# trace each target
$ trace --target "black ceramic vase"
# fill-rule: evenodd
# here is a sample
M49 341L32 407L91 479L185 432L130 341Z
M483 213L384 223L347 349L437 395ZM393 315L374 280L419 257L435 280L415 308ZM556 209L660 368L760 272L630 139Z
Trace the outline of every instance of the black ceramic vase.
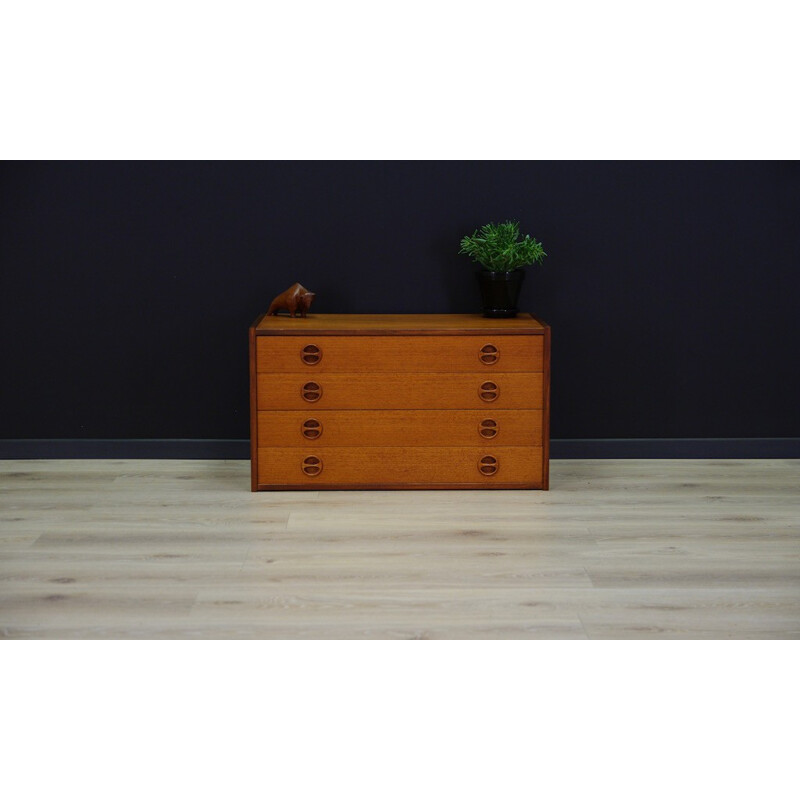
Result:
M499 272L487 270L480 270L476 273L481 293L484 317L499 318L508 318L515 317L517 313L517 304L521 286L525 276L525 271L521 268L508 272Z

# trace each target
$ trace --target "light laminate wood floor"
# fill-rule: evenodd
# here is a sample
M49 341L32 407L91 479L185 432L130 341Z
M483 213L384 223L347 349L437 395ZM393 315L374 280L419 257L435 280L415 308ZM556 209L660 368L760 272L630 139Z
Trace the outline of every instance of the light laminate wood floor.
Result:
M196 638L353 639L376 638L800 638L800 460L637 460L553 461L550 491L360 492L250 493L248 461L60 461L0 461L0 638Z

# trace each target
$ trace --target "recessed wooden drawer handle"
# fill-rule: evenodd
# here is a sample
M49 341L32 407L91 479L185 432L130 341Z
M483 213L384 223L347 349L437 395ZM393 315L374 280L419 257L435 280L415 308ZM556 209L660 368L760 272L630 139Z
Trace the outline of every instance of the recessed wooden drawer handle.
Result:
M304 364L309 365L314 365L320 362L322 357L322 352L320 346L312 344L304 346L301 352L301 359Z
M323 429L322 424L317 420L312 418L304 421L301 428L303 436L308 439L316 439L320 437Z
M497 473L499 466L498 460L494 456L488 455L481 458L478 463L478 468L481 474L489 476Z
M486 402L493 402L499 395L499 389L496 383L491 381L487 381L482 383L479 390L480 399Z
M320 474L323 468L323 462L318 456L308 456L303 460L301 468L304 474L314 477Z
M302 398L306 401L311 403L316 402L322 397L322 387L317 383L312 381L304 384L301 391Z
M494 344L485 344L480 350L479 359L482 364L489 365L496 364L500 357L499 349Z
M498 424L495 420L487 418L481 421L479 425L479 433L484 438L491 439L498 435Z

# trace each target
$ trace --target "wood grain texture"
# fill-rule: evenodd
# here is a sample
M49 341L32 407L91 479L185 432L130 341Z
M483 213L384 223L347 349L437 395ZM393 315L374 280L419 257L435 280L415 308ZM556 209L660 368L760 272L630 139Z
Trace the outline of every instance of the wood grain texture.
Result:
M263 314L254 321L249 330L249 390L250 412L250 435L251 467L251 490L256 492L258 487L257 470L257 444L259 440L258 427L257 382L257 362L256 329L263 316Z
M394 445L417 446L542 446L542 411L525 409L477 410L387 410L366 413L358 410L258 411L258 442L260 447L307 447L312 443L328 446L347 446L356 443L363 446L390 446Z
M551 360L551 327L543 323L544 328L543 347L543 367L544 371L543 380L543 433L542 437L543 453L543 482L541 487L545 490L549 490L550 435L550 410Z
M489 320L477 315L324 315L301 320L263 316L251 326L250 360L251 396L251 490L285 490L319 485L325 488L473 488L548 487L548 472L544 460L549 444L549 405L549 327L527 313L511 320ZM503 461L502 479L497 477L498 461L488 454L471 475L457 453L444 454L434 448L479 446L493 439L493 447L531 448ZM341 449L325 460L325 479L321 477L324 462L317 455L292 452L291 447L303 447L308 443ZM519 408L519 416L504 415L501 426L494 413ZM473 408L482 419L461 413ZM411 457L420 464L415 470L408 461ZM375 448L390 447L378 457ZM403 448L424 448L410 454ZM331 411L352 413L329 416ZM447 462L456 459L448 473Z
M298 448L259 448L258 460L260 489L270 485L321 488L332 485L337 486L397 485L406 488L429 484L473 484L488 488L499 484L505 487L512 485L538 487L542 484L541 447L499 447L491 445L476 447L408 447L402 446L380 447L328 447L317 444ZM310 473L303 472L308 467L307 459L312 459ZM492 472L482 473L481 466ZM489 459L482 466L481 459Z
M260 372L257 377L258 410L343 409L492 409L501 408L540 409L543 404L543 373L485 373L424 373L415 375L378 373L334 373L311 377L303 373L287 373L278 376ZM497 398L490 402L483 401L479 394L484 383L493 383L498 387ZM316 402L308 402L303 399L304 386L316 383L321 389L321 395Z
M423 491L413 494L385 491L249 493L246 461L79 461L0 461L0 637L12 639L413 639L601 638L622 639L800 639L800 461L554 461L551 492Z
M310 314L304 319L265 316L254 322L257 335L303 336L310 332L343 335L445 335L479 334L484 335L525 334L542 335L544 327L542 322L528 313L519 313L515 319L489 319L477 314Z
M293 337L265 336L257 337L257 371L273 373L307 373L311 375L333 372L397 373L448 372L542 372L543 366L544 336L507 336L503 337L454 335L450 336L299 336ZM311 359L303 349L310 346L318 349ZM492 351L481 353L483 347L491 347ZM316 363L304 363L303 357Z

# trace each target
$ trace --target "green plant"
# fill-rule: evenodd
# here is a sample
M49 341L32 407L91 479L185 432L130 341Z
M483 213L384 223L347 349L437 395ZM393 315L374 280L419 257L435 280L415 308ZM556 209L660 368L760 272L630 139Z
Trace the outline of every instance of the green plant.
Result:
M541 263L546 254L539 242L527 235L523 238L519 239L519 223L515 221L508 221L498 224L490 223L483 226L472 235L462 238L459 253L467 255L491 272L509 272L520 267Z

